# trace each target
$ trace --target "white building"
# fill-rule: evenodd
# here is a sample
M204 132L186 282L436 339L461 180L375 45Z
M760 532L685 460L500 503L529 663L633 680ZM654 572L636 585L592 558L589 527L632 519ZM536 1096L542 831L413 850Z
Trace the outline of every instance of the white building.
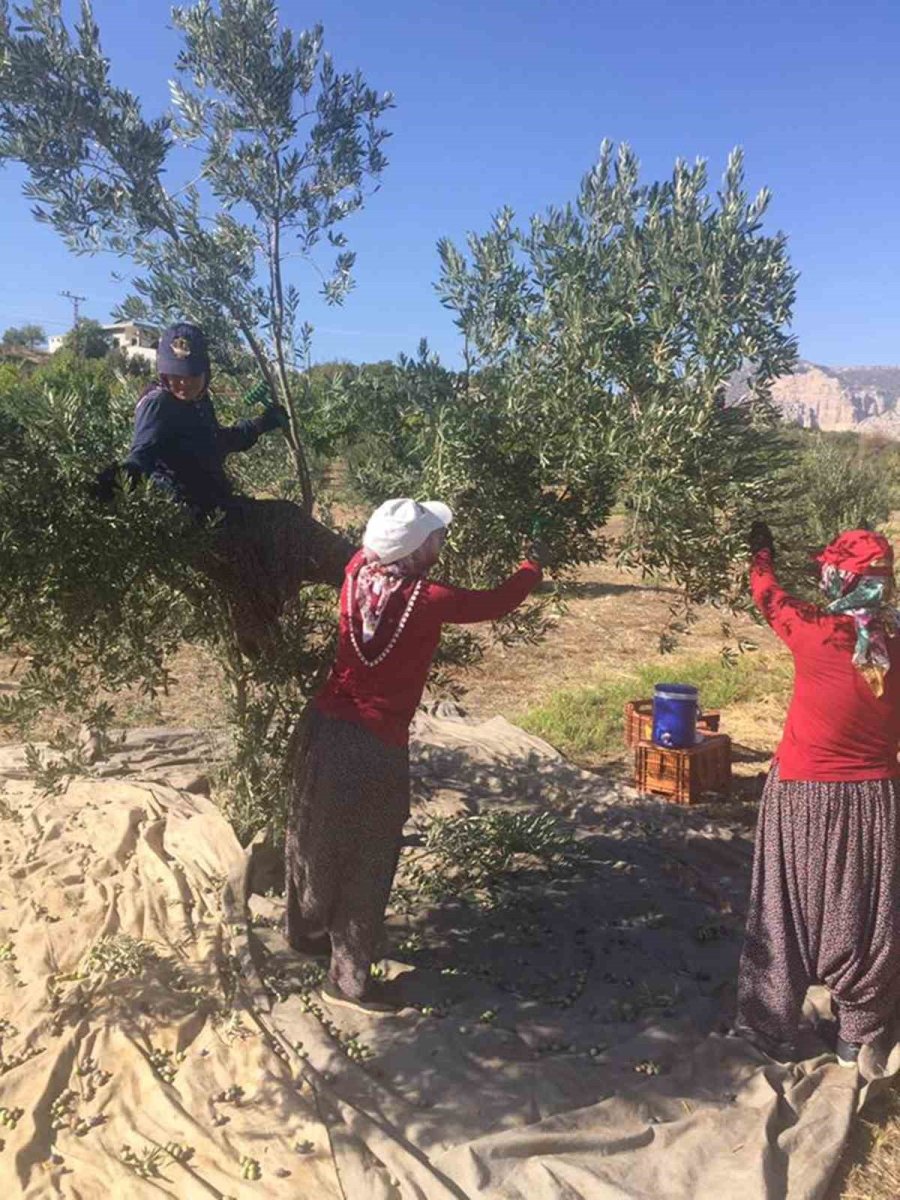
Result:
M156 348L159 336L157 331L150 326L138 321L127 321L118 323L105 325L104 330L109 334L114 345L130 357L142 358L154 365L156 361Z
M154 328L140 321L125 321L103 325L104 331L108 334L113 345L129 357L140 357L154 366L156 359L156 347L158 340L158 333ZM60 349L66 335L54 335L47 340L50 354Z

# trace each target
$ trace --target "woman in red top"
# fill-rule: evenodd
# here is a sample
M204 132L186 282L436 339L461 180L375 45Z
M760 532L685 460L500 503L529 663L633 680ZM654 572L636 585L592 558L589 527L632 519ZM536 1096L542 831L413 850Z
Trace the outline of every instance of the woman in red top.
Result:
M470 591L433 582L426 576L438 559L452 515L446 505L401 499L385 502L368 521L363 549L348 563L342 595L337 657L329 679L302 722L292 756L291 808L286 839L286 927L289 942L297 951L314 954L331 951L330 973L322 990L325 1000L375 1014L395 1010L376 998L368 977L381 940L384 915L398 859L401 834L409 812L408 729L423 692L443 624L497 620L514 610L541 581L541 569L534 556L495 590Z
M787 595L774 574L774 545L768 526L757 522L751 533L751 585L756 605L795 658L794 689L782 739L769 774L760 810L745 943L740 967L737 1029L757 1033L783 1048L793 1040L807 988L816 983L829 987L837 1021L837 1055L842 1065L854 1066L862 1044L872 1042L888 1024L900 999L900 795L898 760L900 733L900 642L894 596L893 552L885 537L861 529L842 534L820 555L821 587L829 602L825 610Z

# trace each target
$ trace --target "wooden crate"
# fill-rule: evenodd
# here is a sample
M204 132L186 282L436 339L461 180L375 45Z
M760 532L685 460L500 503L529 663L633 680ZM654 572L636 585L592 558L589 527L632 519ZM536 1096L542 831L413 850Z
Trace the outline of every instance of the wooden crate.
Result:
M640 791L664 796L679 804L696 804L706 792L730 792L731 778L731 740L726 734L704 734L702 740L694 747L682 750L661 748L646 740L639 742L635 749L635 784Z
M640 741L652 741L652 700L632 700L626 703L624 713L624 725L625 745L635 748ZM703 733L717 733L720 726L720 713L717 709L698 715L697 730Z

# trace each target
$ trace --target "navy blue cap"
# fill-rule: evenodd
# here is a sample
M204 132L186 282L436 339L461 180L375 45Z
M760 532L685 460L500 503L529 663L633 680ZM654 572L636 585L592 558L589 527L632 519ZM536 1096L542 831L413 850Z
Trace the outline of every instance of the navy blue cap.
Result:
M179 322L165 330L160 338L157 353L157 369L159 374L189 376L210 375L210 363L206 337L200 326L185 322Z

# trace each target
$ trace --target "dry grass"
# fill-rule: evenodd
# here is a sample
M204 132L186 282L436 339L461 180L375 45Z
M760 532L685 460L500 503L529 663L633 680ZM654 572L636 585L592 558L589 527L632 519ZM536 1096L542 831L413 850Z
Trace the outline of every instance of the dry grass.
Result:
M200 713L202 725L218 729L224 724L225 716L222 672L212 654L202 647L185 646L174 656L169 664L172 680L168 694L158 698L159 723L170 725L196 725Z
M900 1195L900 1092L896 1086L888 1088L867 1107L863 1116L854 1122L843 1160L828 1194L828 1200L896 1200Z
M210 728L221 728L225 721L223 679L221 671L212 655L201 647L185 646L170 660L171 685L167 693L151 698L141 694L138 688L126 689L109 698L113 706L117 723L128 728L159 725ZM0 693L11 686L24 669L24 664L9 656L0 655ZM54 717L50 715L36 726L31 735L38 740L49 737L57 726ZM19 739L14 728L0 726L0 744Z
M603 564L584 569L566 593L566 611L551 634L538 646L490 647L481 668L468 679L465 705L474 715L498 713L514 720L540 704L550 692L630 678L637 664L658 664L661 678L671 666L673 657L659 652L659 637L677 597L675 592ZM755 642L763 654L783 653L771 632L746 616L731 620L731 638L723 634L722 614L711 608L700 609L697 623L678 645L677 657L701 658L718 656L724 645L740 638Z

